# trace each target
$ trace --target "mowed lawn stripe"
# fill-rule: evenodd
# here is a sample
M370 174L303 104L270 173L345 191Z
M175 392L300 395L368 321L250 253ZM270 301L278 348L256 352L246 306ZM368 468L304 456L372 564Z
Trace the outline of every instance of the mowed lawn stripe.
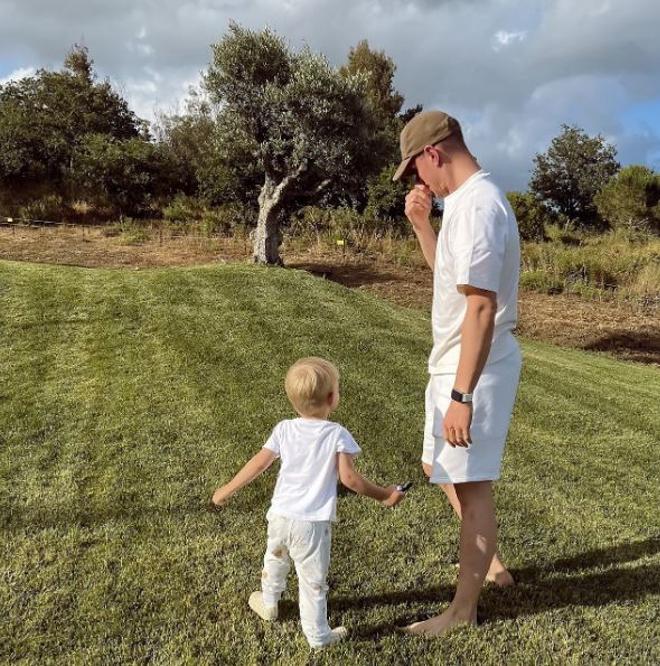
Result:
M0 660L144 663L309 663L308 650L297 625L294 580L282 606L282 622L268 627L250 614L245 600L259 580L265 533L264 517L276 470L244 490L220 516L206 513L203 506L214 486L228 478L262 443L276 421L291 415L282 386L287 365L301 355L318 354L332 358L342 370L343 402L336 417L353 431L365 452L358 466L383 484L411 479L417 483L406 502L390 513L372 502L341 492L330 579L330 622L348 624L352 641L314 658L315 663L580 662L591 660L648 663L658 660L657 621L660 574L658 502L658 371L538 343L524 343L525 366L501 483L497 489L502 551L521 583L512 590L485 589L482 607L485 624L431 643L395 634L394 627L440 610L452 595L458 526L439 490L424 483L419 466L426 359L430 345L429 317L296 271L239 265L140 271L104 271L0 262L0 525L2 529L0 612L8 620L0 630Z

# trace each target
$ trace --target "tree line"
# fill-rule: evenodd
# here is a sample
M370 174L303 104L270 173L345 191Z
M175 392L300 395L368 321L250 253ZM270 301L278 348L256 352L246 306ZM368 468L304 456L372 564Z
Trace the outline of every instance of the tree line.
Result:
M398 135L404 124L422 107L403 108L404 97L394 88L395 63L386 53L372 49L364 40L351 49L343 66L333 68L325 57L307 48L293 50L281 36L270 30L254 31L233 23L211 50L211 59L198 90L192 91L181 114L162 114L151 125L138 117L108 80L98 81L88 49L75 45L67 55L61 71L40 70L32 76L0 86L0 215L27 209L62 218L91 214L99 219L117 216L158 217L175 196L193 197L211 208L240 203L252 218L255 260L267 263L278 263L281 228L304 206L347 207L374 220L382 229L402 224L405 185L392 183L391 176L399 158ZM660 231L660 175L644 166L619 167L615 148L599 136L591 137L578 127L564 126L545 153L536 155L528 192L510 194L524 238L541 238L548 222L569 222L588 229L625 226Z

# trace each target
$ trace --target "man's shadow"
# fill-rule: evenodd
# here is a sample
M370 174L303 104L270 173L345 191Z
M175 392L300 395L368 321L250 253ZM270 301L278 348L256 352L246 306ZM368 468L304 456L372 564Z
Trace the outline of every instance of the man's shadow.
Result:
M587 569L621 564L660 554L660 535L641 541L588 551L573 557L563 558L543 564L512 570L516 583L513 587L501 589L489 584L484 588L479 604L480 624L517 618L569 606L597 607L620 601L637 601L649 595L660 594L660 564L645 564L635 567L616 567L603 572L575 575ZM353 635L364 640L375 640L406 625L435 615L442 610L451 599L455 589L453 585L440 585L419 590L397 591L363 597L331 597L328 604L331 611L368 608L376 606L415 604L430 604L426 616L415 610L404 611L390 622L369 626L357 627ZM296 613L296 605L292 602L283 602L281 608L283 617L292 618Z

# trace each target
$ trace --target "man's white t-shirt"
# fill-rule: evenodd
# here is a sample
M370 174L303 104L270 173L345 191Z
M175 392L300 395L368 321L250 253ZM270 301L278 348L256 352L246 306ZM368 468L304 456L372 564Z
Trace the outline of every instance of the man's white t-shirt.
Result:
M362 451L350 433L340 424L325 420L305 418L301 417L282 421L276 425L264 446L280 458L281 465L268 516L277 515L296 520L313 521L336 521L337 473L337 453L357 455Z
M435 374L456 372L460 355L461 328L467 305L467 298L456 289L460 285L468 285L497 293L497 309L492 343L487 363L494 362L517 350L518 346L512 332L517 322L517 297L520 261L520 243L515 215L506 197L492 181L488 172L480 170L444 199L444 213L436 250L432 315L433 347L429 360L429 373Z

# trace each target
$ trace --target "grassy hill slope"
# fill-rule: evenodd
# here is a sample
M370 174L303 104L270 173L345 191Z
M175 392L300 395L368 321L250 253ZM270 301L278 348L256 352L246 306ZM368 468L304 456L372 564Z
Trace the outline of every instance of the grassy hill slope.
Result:
M334 538L329 603L331 624L346 624L352 640L313 658L314 663L447 663L470 659L482 663L610 661L645 663L660 660L658 620L660 603L659 375L657 370L536 343L524 343L525 363L502 479L497 489L502 554L520 583L511 590L485 589L481 611L486 623L478 629L462 629L433 642L396 635L395 627L440 611L452 596L458 528L440 491L424 483L419 466L426 359L430 343L429 317L294 271L236 265L140 271L95 270L0 262L0 618L0 661L88 663L306 663L310 655L298 626L294 577L283 605L284 621L266 627L246 607L247 596L259 583L265 536L265 515L276 469L244 491L220 516L204 512L206 500L263 442L277 420L292 415L283 392L283 375L291 362L302 355L321 354L336 362L342 373L343 403L335 417L350 429L365 450L358 467L382 484L412 479L417 483L405 503L390 513L369 500L342 493Z

